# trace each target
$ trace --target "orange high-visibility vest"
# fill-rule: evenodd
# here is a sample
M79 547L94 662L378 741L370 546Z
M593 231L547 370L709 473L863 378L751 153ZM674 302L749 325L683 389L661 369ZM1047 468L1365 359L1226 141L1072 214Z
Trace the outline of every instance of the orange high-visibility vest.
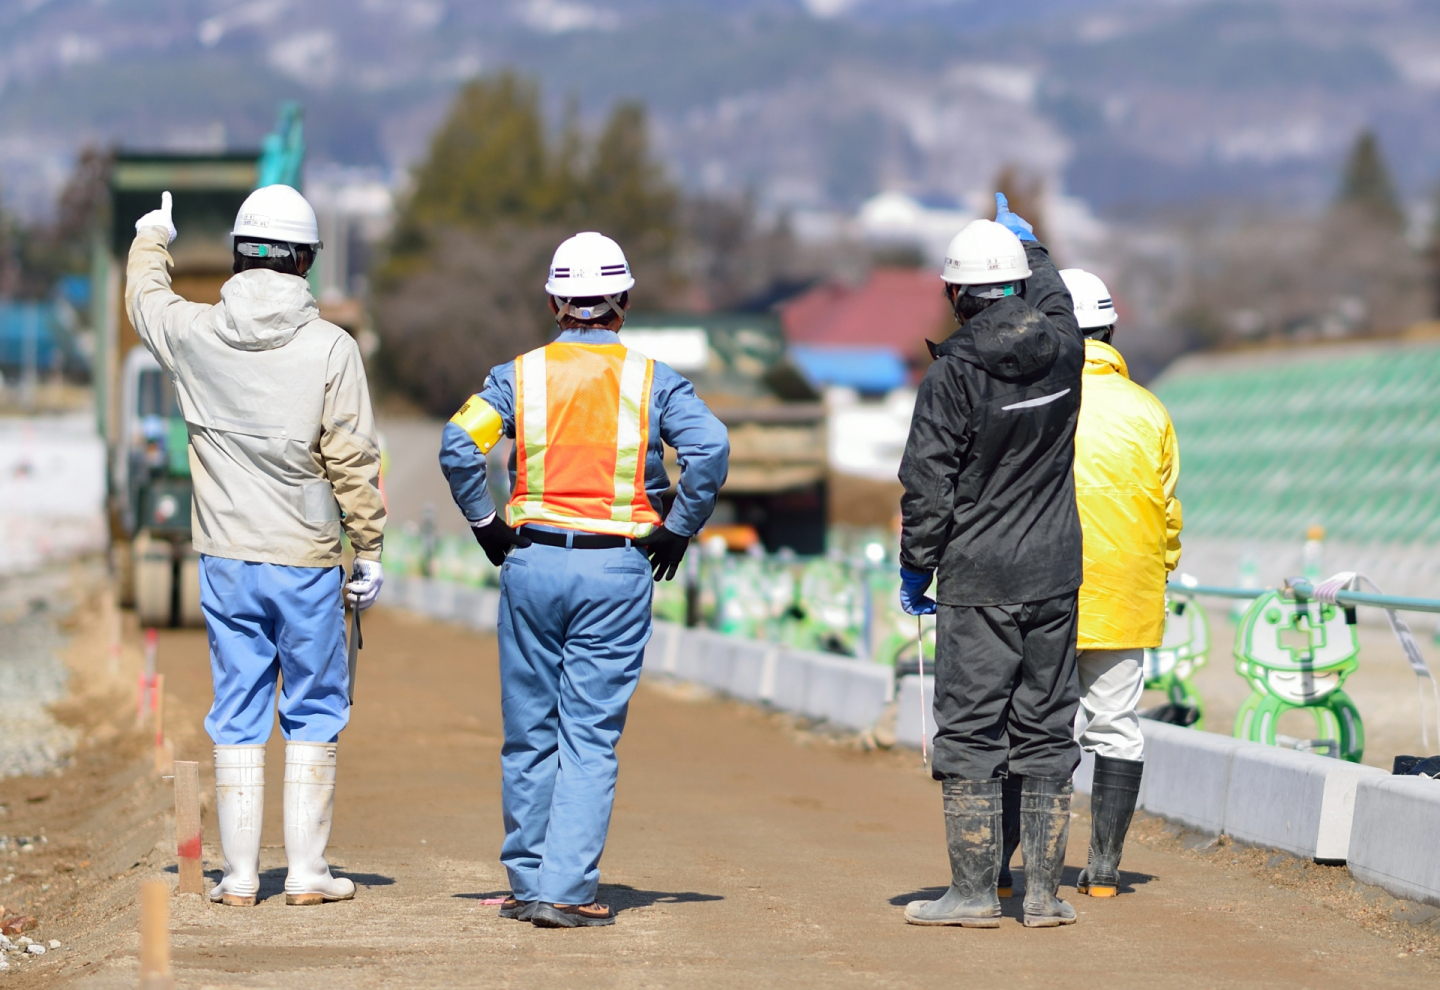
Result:
M645 483L653 362L619 344L557 343L524 354L515 362L516 483L506 514L512 528L528 523L630 537L646 536L662 521L647 497Z

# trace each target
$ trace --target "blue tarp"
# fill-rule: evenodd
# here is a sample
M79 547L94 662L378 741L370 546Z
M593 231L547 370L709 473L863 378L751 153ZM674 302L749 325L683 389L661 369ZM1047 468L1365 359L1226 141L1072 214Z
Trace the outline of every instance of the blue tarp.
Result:
M88 275L69 274L60 277L56 285L55 292L56 297L62 299L77 311L83 311L89 307L91 298L91 281Z
M30 349L33 345L33 359L35 366L43 371L55 367L58 360L63 362L62 347L58 342L62 337L56 318L55 305L49 302L20 301L0 299L0 365L10 369L24 367Z
M885 348L838 346L793 345L789 351L789 356L811 382L818 386L835 385L849 387L866 394L884 394L906 384L909 378L909 372L904 362L896 352Z

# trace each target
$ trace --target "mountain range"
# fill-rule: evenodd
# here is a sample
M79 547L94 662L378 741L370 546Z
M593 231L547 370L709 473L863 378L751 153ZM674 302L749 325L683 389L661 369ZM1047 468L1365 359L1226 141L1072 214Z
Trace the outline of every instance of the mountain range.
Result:
M1406 198L1428 197L1440 170L1440 7L1420 0L685 0L0 0L0 198L20 215L43 216L81 146L198 150L257 146L283 98L303 101L312 162L371 166L396 177L421 156L456 87L476 74L512 68L540 79L555 120L567 104L595 122L619 99L642 99L651 111L657 148L678 181L691 190L751 194L772 210L849 210L880 188L978 204L1003 164L1014 163L1105 216L1161 211L1216 200L1306 210L1326 202L1345 151L1361 128L1374 127Z

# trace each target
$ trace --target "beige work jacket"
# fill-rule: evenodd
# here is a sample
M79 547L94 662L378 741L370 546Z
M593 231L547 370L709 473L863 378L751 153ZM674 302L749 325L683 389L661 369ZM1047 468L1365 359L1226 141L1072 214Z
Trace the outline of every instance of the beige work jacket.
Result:
M266 270L250 270L228 279L218 305L188 302L172 292L165 230L148 227L137 234L129 253L126 296L127 311L141 338L173 382L189 434L189 460L194 485L193 542L200 554L281 565L325 567L341 563L341 525L360 558L380 560L385 510L379 487L380 456L365 372L356 342L340 328L323 320L305 279Z

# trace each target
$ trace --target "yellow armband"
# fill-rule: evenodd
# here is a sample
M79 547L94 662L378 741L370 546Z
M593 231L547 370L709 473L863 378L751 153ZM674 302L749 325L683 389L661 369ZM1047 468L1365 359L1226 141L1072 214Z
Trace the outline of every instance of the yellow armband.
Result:
M504 433L504 425L500 414L484 400L477 395L471 397L452 418L451 422L456 424L467 433L482 453L488 453Z

